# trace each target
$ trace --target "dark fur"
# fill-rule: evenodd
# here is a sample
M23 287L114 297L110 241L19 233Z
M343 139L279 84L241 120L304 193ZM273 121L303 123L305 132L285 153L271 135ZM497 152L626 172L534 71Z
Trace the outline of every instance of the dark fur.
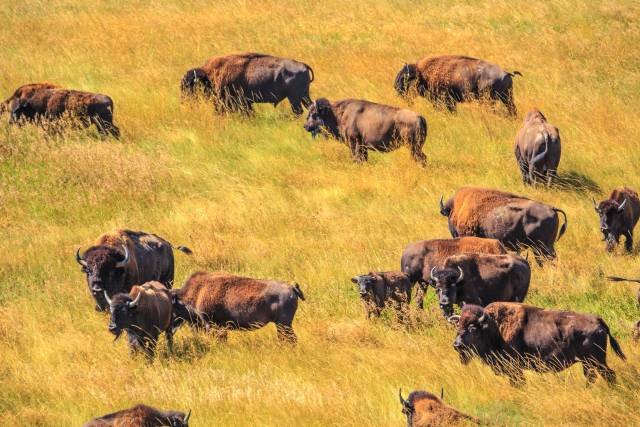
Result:
M543 179L549 186L556 177L561 155L561 142L558 128L548 122L545 116L538 109L532 109L526 116L522 127L516 137L514 153L525 184L535 184L537 178Z
M398 272L368 272L370 273L354 277L350 280L358 286L358 290L365 307L367 317L379 317L383 309L387 306L391 306L395 310L399 320L402 322L406 320L406 316L411 298L411 284L408 278L404 273Z
M400 396L402 407L402 412L407 418L407 427L443 427L456 425L481 424L480 420L465 414L446 404L439 398L431 393L422 390L418 390L410 393L404 402L400 391Z
M60 88L60 86L52 83L32 83L18 87L11 96L0 104L0 115L11 112L15 106L20 104L21 101L26 101L37 92L43 90Z
M82 427L159 427L163 426L176 427L188 427L188 418L186 421L187 414L177 411L163 411L143 404L139 404L134 407L105 415L86 422Z
M495 302L484 308L474 305L468 305L463 308L457 327L457 335L454 344L463 364L467 364L474 355L478 355L484 362L491 366L496 374L508 376L514 385L524 383L523 369L530 369L540 372L561 371L578 362L582 362L584 374L589 384L595 381L597 372L610 383L615 383L615 372L606 365L607 337L615 354L624 360L625 356L603 319L594 316L568 311L554 311L517 303ZM480 321L485 313L484 321Z
M390 152L403 145L408 146L414 160L422 166L426 166L426 157L422 151L427 133L427 123L423 117L412 111L362 100L348 99L330 103L326 98L320 98L310 107L304 128L314 136L320 132L326 132L349 146L354 160L360 162L367 161L369 150L380 152Z
M599 203L595 208L600 218L600 228L606 242L606 248L609 252L613 251L619 242L620 236L625 236L625 249L630 253L633 248L633 231L640 217L640 200L636 191L627 187L623 187L613 190L609 198ZM627 200L621 212L618 207L626 200Z

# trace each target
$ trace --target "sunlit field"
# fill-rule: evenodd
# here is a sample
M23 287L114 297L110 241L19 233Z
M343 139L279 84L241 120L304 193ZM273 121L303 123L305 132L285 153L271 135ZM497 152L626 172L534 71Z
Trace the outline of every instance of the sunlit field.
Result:
M115 102L115 122L123 132L120 140L101 139L95 129L70 131L61 136L46 134L35 126L13 127L5 115L0 121L0 421L0 426L77 426L91 418L143 402L163 409L192 410L191 426L406 426L397 396L398 388L444 391L444 402L492 424L529 426L640 425L640 344L631 339L632 326L640 317L636 285L606 282L604 275L640 276L640 251L606 253L591 199L603 200L615 186L628 185L640 190L640 58L640 5L630 1L428 1L323 2L178 1L67 1L4 1L0 5L0 99L24 83L47 81L71 88L108 94ZM351 277L373 270L397 270L405 244L417 240L449 237L446 219L439 214L438 200L466 184L509 190L561 208L568 214L568 231L557 244L558 260L541 268L533 264L528 304L598 314L607 322L629 359L624 363L609 350L609 364L618 374L618 385L609 388L602 379L588 389L579 364L559 374L526 373L527 385L516 389L477 360L463 367L452 346L456 331L442 319L431 290L423 313L413 308L410 326L399 326L390 315L368 322ZM112 344L107 315L95 312L85 279L74 259L76 248L89 246L100 233L117 228L142 229L194 250L191 257L176 251L176 287L193 272L222 270L252 277L297 281L308 299L300 304L293 326L300 340L296 347L279 344L273 324L254 332L230 332L227 344L185 327L176 334L175 352L169 355L163 337L154 363L130 356L124 338ZM313 139L303 128L304 118L294 119L286 100L276 108L258 104L254 116L216 115L206 102L181 104L179 86L183 73L214 55L253 51L298 59L313 66L312 98L360 98L414 109L428 120L427 169L418 168L405 147L390 154L371 153L368 164L353 164L348 148L331 139ZM523 74L513 80L518 119L510 120L501 106L496 113L476 104L460 104L456 115L435 109L422 98L410 105L395 95L392 81L402 65L425 56L452 53L482 58ZM536 105L561 132L560 186L524 187L511 148L525 113Z

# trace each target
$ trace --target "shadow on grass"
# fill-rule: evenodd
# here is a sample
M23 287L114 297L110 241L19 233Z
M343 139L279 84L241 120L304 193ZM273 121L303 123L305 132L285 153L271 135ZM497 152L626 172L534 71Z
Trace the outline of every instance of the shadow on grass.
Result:
M552 185L557 188L567 191L571 191L577 193L601 193L602 190L598 184L586 175L573 170L567 172L558 174Z

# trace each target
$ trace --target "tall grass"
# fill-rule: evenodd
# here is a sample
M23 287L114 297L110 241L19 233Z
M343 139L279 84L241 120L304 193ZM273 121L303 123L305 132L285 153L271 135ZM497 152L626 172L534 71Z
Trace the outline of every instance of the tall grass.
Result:
M192 425L339 425L402 426L404 421L397 398L397 388L437 390L443 385L447 403L485 420L505 425L640 425L640 348L630 339L631 326L640 316L633 285L606 283L604 274L640 274L638 254L605 254L589 197L602 198L616 185L640 186L640 125L636 113L640 99L639 4L620 1L439 1L313 2L185 1L87 2L63 0L0 3L0 92L4 97L26 82L51 81L68 87L110 94L115 103L115 121L124 134L120 141L100 140L94 131L72 131L63 138L46 135L32 125L18 128L0 125L0 425L77 425L93 417L142 402L164 408L193 409ZM527 374L527 386L516 389L477 362L462 367L451 345L455 332L441 320L430 293L426 312L412 329L399 328L389 318L367 322L350 276L372 270L398 269L402 248L410 241L448 236L446 221L438 214L437 199L469 184L506 189L558 206L569 214L568 232L557 245L559 259L543 268L534 266L529 303L602 315L628 355L626 364L611 355L610 363L620 376L617 387L607 387L602 381L587 389L579 365L557 375ZM515 96L520 115L537 105L561 131L563 147L560 175L576 185L551 189L523 187L511 149L520 122L464 104L454 116L435 109L420 99L410 107L428 118L427 169L417 169L405 148L388 155L371 155L368 165L353 165L346 147L328 139L312 142L285 102L277 108L259 106L254 117L216 116L208 104L181 105L178 88L182 73L213 55L253 50L300 59L315 68L312 97L359 98L405 106L394 94L391 81L403 63L427 55L459 53L488 59L525 76L515 79ZM112 344L105 316L96 313L73 254L102 232L119 227L147 230L194 249L194 257L177 254L177 283L194 271L221 269L244 275L298 281L307 296L293 324L300 341L295 349L278 345L272 325L251 333L231 333L229 343L221 344L183 328L177 335L175 355L162 351L152 365L130 357L123 341Z

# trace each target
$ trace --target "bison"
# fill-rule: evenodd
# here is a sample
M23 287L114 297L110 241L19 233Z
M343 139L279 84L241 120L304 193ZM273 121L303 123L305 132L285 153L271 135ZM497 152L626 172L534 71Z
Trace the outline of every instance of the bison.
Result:
M192 69L187 71L181 81L181 91L184 98L191 97L197 94L200 88L206 97L213 98L217 111L252 111L252 103L270 103L275 106L285 98L289 100L293 112L297 117L303 113L302 105L307 108L311 103L309 92L310 83L314 81L314 74L312 68L307 64L291 59L282 58L258 53L244 53L231 55L214 57L208 60L202 67Z
M633 246L633 230L640 217L640 200L637 192L627 186L622 188L614 189L608 199L603 201L598 204L593 200L594 207L600 218L600 228L606 242L606 248L609 252L613 251L619 242L620 236L625 236L625 249L631 253Z
M379 317L385 306L392 306L396 312L399 320L404 321L411 298L411 284L407 275L401 272L370 272L370 273L353 277L351 281L358 285L358 289L366 311L368 319L373 316Z
M220 272L195 272L185 283L182 288L173 290L176 328L186 321L197 327L204 327L208 332L212 326L216 331L218 340L226 340L228 329L243 329L247 330L258 329L271 322L276 325L277 335L280 340L295 343L297 339L292 327L292 323L298 306L298 299L306 300L297 282L293 286L282 282L242 277Z
M335 138L349 145L354 160L360 162L368 161L368 150L383 152L390 152L402 145L408 146L415 161L422 166L426 166L426 157L422 150L427 136L427 123L424 117L412 111L362 100L349 99L337 101L332 103L321 97L310 106L304 128L314 136L320 132L326 132Z
M156 235L140 231L122 230L116 230L100 236L81 256L79 248L76 253L76 260L82 267L82 271L86 274L88 287L96 302L96 311L106 311L109 307L104 295L111 297L116 294L129 292L134 284L140 284L150 281L158 281L164 284L167 288L171 288L174 280L174 257L171 243ZM179 245L177 249L187 254L192 254L191 249Z
M147 282L141 286L135 284L129 293L121 293L114 295L112 299L104 292L105 298L109 304L111 316L108 328L111 333L115 335L114 341L120 337L123 331L127 332L129 346L132 353L143 351L149 359L154 356L156 344L160 333L164 332L167 340L168 350L172 352L174 322L173 307L173 298L170 292L161 282Z
M507 250L498 240L473 237L461 237L463 238L425 240L411 243L404 249L401 259L401 270L408 276L412 287L417 281L418 283L415 296L416 300L416 304L419 308L423 308L423 302L430 278L430 273L433 267L442 265L446 258L452 255L466 253L506 254Z
M525 117L523 126L517 134L515 142L515 156L525 184L535 184L537 177L544 179L548 187L556 177L561 154L561 142L558 128L548 122L545 116L537 109L532 109Z
M615 383L616 374L606 363L607 336L616 355L625 361L626 357L604 321L596 316L568 311L549 310L519 303L507 302L495 302L484 308L476 305L465 305L460 315L453 318L457 321L457 335L453 344L463 364L468 364L475 355L491 367L496 375L507 375L513 385L524 384L523 369L529 369L539 372L556 372L566 369L578 361L582 363L584 374L589 384L594 382L598 373L610 384Z
M61 88L59 85L50 83L32 83L18 87L11 96L0 104L0 115L13 110L14 106L18 105L22 102L27 100L37 92L41 90L50 89L57 89Z
M462 254L448 257L445 261L442 268L433 267L431 271L432 286L436 289L439 299L439 303L444 315L448 317L453 314L453 304L462 306L466 303L482 306L498 301L513 302L523 302L527 294L531 276L531 270L527 261L522 257L515 255Z
M527 247L532 249L538 263L542 265L543 259L552 259L557 256L553 245L566 232L567 220L565 212L560 209L543 204L515 194L495 190L472 187L461 187L454 196L445 203L440 198L440 213L448 219L449 230L453 237L470 236L494 238L500 240L508 249L520 251L522 247ZM558 212L564 216L564 223L560 228Z
M119 139L120 132L113 122L113 102L111 98L102 94L55 88L51 89L41 89L34 91L30 97L13 102L11 113L11 122L31 121L50 122L55 122L67 117L74 119L85 128L93 123L102 135L109 135Z
M192 411L186 414L178 411L163 411L143 404L139 404L134 407L109 414L96 418L85 423L82 427L159 427L163 426L176 427L188 427L188 422Z
M399 393L399 397L402 408L402 413L407 417L407 427L442 427L462 424L466 425L470 423L479 425L481 423L479 419L465 414L445 404L442 400L442 393L440 398L426 391L414 391L410 393L406 400L402 397L402 391L400 388Z
M497 65L479 59L456 55L445 55L447 56L426 57L414 64L405 64L395 77L394 86L399 96L406 97L411 88L415 88L420 96L427 97L438 109L442 104L451 112L455 112L457 103L475 100L489 100L493 105L497 101L501 101L506 107L510 116L516 117L516 108L513 98L513 83L512 78L516 75L522 76L519 71L507 72Z

